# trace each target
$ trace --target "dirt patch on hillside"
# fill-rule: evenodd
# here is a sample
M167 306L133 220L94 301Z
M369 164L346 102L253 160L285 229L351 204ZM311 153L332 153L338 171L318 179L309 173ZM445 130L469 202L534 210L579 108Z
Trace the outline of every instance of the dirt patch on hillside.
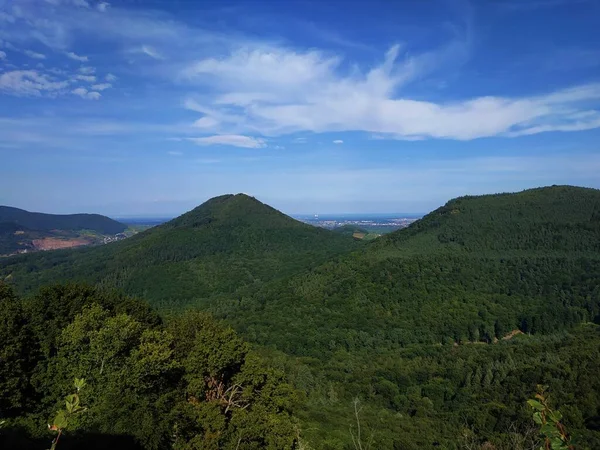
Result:
M524 334L523 332L517 329L512 331L503 337L502 336L502 340L509 340L518 335L523 334Z
M69 248L87 245L91 244L88 240L80 238L67 239L49 238L45 238L41 239L36 239L31 242L36 250L49 250Z

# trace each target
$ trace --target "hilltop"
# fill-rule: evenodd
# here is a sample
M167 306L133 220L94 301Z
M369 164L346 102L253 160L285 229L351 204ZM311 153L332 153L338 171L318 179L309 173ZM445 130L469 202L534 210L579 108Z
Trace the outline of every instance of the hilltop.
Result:
M562 254L585 253L597 254L600 250L600 190L567 186L552 186L527 190L517 193L459 197L448 202L405 229L385 236L374 249L394 247L405 253L411 251L417 253L454 251L477 253L483 252L490 253L547 253Z
M8 206L0 206L0 255L4 255L42 250L83 246L102 242L102 236L115 235L126 230L127 225L98 214L81 214L61 215L31 212Z
M212 198L196 208L166 223L148 230L126 240L104 246L74 251L65 251L16 257L0 263L0 272L25 291L52 282L72 279L121 289L128 293L142 295L160 308L180 310L186 306L221 293L230 293L242 286L255 285L317 265L332 257L353 250L357 245L351 237L340 235L299 222L245 194L236 194ZM36 267L35 272L27 271L25 267Z

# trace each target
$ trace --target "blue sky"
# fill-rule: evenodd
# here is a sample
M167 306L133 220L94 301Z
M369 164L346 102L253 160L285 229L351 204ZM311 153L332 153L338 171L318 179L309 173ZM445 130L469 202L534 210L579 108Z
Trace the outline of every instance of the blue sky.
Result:
M277 1L246 1L138 0L103 2L95 0L0 0L0 203L45 212L99 212L115 216L179 214L217 194L246 192L288 213L427 212L455 196L510 191L551 184L571 184L600 188L600 2L568 0L428 1Z

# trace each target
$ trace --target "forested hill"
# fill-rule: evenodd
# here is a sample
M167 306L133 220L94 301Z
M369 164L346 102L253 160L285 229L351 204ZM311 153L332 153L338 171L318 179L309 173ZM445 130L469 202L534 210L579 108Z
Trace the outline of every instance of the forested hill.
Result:
M275 339L273 330L281 327L285 332L285 342L278 342L287 351L313 354L314 338L322 335L323 343L333 341L347 349L369 341L374 347L383 340L398 346L413 342L456 342L472 340L502 338L505 332L516 329L528 332L547 332L586 320L594 320L600 313L600 190L561 186L530 190L518 193L454 199L409 227L390 234L337 261L329 262L283 282L265 286L253 301L243 305L223 304L219 312L268 343ZM314 318L313 326L322 331L311 338L303 328L306 316ZM268 329L270 333L268 337L262 333ZM340 335L331 340L331 333Z
M64 230L91 230L103 234L116 234L124 231L127 227L126 225L102 215L96 214L81 214L61 215L30 212L17 208L6 206L0 206L0 223L6 223L15 224L30 230L41 231Z
M315 266L336 255L350 251L359 245L351 238L305 224L291 218L247 195L239 194L213 198L191 211L171 221L123 241L99 247L14 257L0 262L0 277L9 277L10 281L24 292L49 283L70 280L84 281L122 290L129 293L145 294L148 300L164 309L180 309L200 298L205 298L221 293L232 292L241 286L254 285Z
M523 191L518 193L460 197L450 201L405 229L384 236L372 250L380 250L392 245L401 250L421 253L426 252L462 251L473 252L553 253L560 254L587 253L596 254L600 253L600 190L568 186L552 186Z
M593 370L588 364L598 364L598 332L588 335L593 347L575 350L572 360L564 365L558 355L569 340L565 335L585 323L600 323L600 284L599 221L600 191L570 187L550 187L518 193L455 199L409 227L377 240L352 253L286 279L266 284L256 293L238 292L233 302L228 296L200 305L227 321L248 339L297 357L299 367L293 367L294 381L308 393L307 429L316 448L353 448L347 436L348 425L337 417L339 406L351 404L353 398L367 399L371 420L366 425L378 430L373 448L468 448L462 441L466 426L474 427L480 448L525 448L507 444L506 430L511 422L528 423L522 405L538 383L549 385L557 400L572 407L566 419L578 436L586 436L581 448L600 448L600 433L594 424L600 410L600 399L590 377L578 395L575 386ZM548 347L529 348L527 344L545 340L559 346L540 359L534 359ZM513 367L511 360L523 350L521 368ZM334 434L339 443L327 447ZM589 405L578 400L589 397ZM395 447L401 434L405 438Z

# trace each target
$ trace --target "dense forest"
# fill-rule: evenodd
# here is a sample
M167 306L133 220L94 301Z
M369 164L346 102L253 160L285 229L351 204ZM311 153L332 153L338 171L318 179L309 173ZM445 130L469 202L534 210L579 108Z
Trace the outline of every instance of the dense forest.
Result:
M0 273L11 277L11 282L24 292L31 292L47 284L76 280L119 289L127 293L142 296L152 303L167 302L181 308L194 303L196 298L207 298L219 293L232 293L241 286L256 285L315 266L336 255L350 251L359 245L352 237L335 234L329 231L301 223L244 194L215 197L197 208L169 222L146 231L126 240L106 246L19 256L0 262Z
M203 313L190 313L166 323L142 301L77 285L45 287L30 299L17 298L8 286L0 283L0 409L3 425L0 434L2 448L46 448L50 441L59 437L59 448L105 448L116 445L120 448L235 449L292 448L298 438L291 411L296 401L296 394L290 385L284 382L282 373L265 367L264 362L233 330L223 327Z
M275 367L295 389L278 377L294 399L296 423L289 417L290 445L322 449L388 448L392 449L433 448L529 449L540 442L527 402L539 384L547 385L552 403L559 407L578 449L600 448L600 254L600 190L557 186L522 192L455 199L406 228L369 242L355 241L349 233L335 233L306 226L245 195L216 197L181 217L122 242L91 249L52 252L0 260L0 277L22 294L24 317L34 316L30 306L48 289L34 293L43 285L74 280L97 285L93 295L119 299L114 289L145 298L160 314L151 326L171 335L174 348L179 345L172 327L203 310L234 328L260 354L265 366ZM48 414L72 387L72 378L87 377L86 370L67 370L78 358L62 364L61 390L25 388L34 405L15 413L13 422L33 434L42 414ZM83 429L114 434L115 430L98 422ZM41 358L34 366L50 367L57 353ZM131 437L147 449L152 445L140 434ZM105 309L112 312L121 300L111 300ZM68 327L78 311L57 328ZM35 373L49 373L47 369L35 369ZM163 430L177 422L165 422Z

